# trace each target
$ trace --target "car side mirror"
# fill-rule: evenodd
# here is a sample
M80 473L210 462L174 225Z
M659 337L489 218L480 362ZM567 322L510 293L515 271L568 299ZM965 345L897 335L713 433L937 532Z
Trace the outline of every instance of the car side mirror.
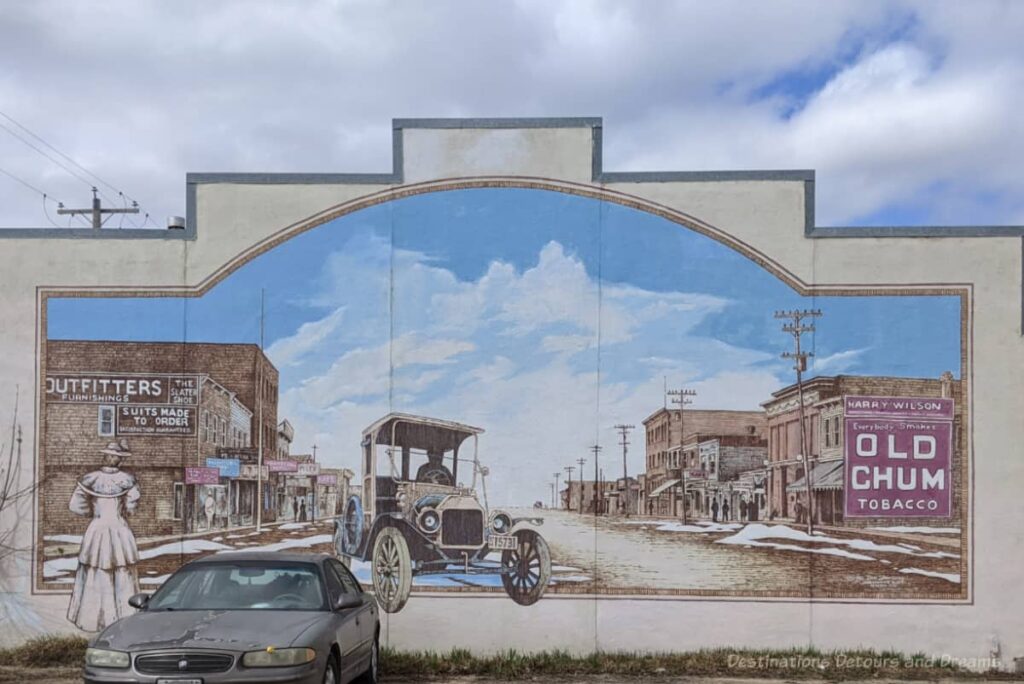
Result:
M150 593L141 592L143 593L138 593L132 596L128 599L128 604L132 607L141 610L145 609L151 597Z
M363 606L363 600L361 596L351 593L345 593L338 598L334 605L334 609L337 611L341 611L348 610Z

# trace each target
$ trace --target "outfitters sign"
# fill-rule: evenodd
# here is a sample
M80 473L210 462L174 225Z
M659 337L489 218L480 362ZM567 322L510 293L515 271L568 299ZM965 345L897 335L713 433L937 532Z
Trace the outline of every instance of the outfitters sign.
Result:
M845 516L852 517L892 518L919 517L951 517L951 474L953 419L953 399L901 397L846 396L844 400L845 444Z
M138 374L126 374L116 375L91 373L71 375L48 375L46 379L46 398L48 402L77 403L144 404L161 404L177 406L197 406L199 402L199 377L194 375Z

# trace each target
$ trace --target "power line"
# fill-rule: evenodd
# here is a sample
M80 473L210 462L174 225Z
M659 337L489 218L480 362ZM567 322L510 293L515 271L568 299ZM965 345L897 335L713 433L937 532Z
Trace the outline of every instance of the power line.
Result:
M51 224L55 227L60 227L49 215L47 205L47 201L53 202L57 205L58 209L63 207L63 203L58 200L39 188L20 177L5 169L0 168L0 173L10 178L36 194L40 195L43 201L42 206L44 215Z
M83 172L111 190L124 199L125 206L129 200L137 207L139 203L135 199L85 167L71 157L55 147L39 135L28 128L3 111L0 111L0 115L5 119ZM83 177L60 161L41 149L7 126L0 122L0 127L15 138L91 188L95 185L92 181ZM98 191L109 204L116 204L115 200L102 191ZM129 221L133 227L139 228L133 221Z

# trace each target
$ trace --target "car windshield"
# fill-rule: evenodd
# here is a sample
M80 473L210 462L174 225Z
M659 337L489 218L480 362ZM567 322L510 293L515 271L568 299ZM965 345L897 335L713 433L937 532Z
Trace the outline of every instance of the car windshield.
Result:
M146 606L150 611L168 610L322 610L326 608L326 601L320 576L314 564L298 563L201 563L184 567L170 578L155 594Z

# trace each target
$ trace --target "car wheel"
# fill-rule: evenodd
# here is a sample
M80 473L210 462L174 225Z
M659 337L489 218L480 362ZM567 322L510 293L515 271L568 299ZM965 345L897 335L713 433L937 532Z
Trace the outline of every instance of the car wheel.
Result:
M551 572L551 561L549 548L545 540L533 530L525 529L512 533L518 540L518 548L514 550L506 550L502 552L502 583L507 595L520 605L532 605L542 597L550 580Z
M324 673L323 684L340 684L340 673L336 657L332 653L328 658Z
M398 612L405 606L411 592L412 566L408 545L401 532L397 528L389 527L381 530L374 545L372 575L375 597L382 610L388 613Z
M375 636L373 642L371 652L371 660L369 665L361 680L365 684L377 684L379 680L379 637Z

